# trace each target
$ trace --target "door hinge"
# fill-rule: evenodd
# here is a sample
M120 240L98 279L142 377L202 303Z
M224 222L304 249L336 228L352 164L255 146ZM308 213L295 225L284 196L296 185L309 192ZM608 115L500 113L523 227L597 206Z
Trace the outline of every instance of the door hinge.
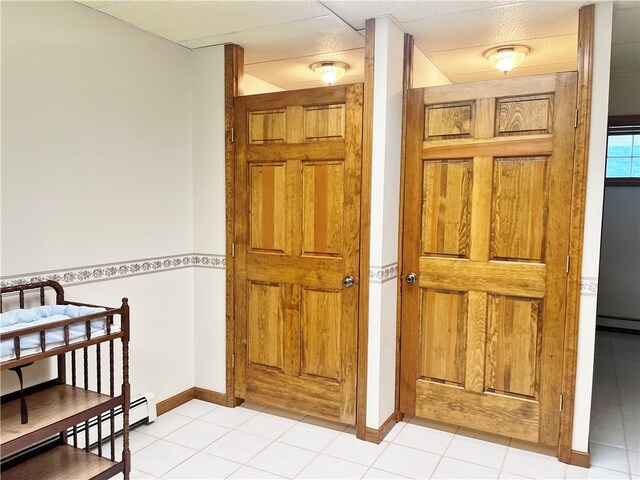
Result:
M570 268L570 256L567 256L566 261L566 272L568 275Z
M559 410L562 411L563 409L563 396L561 393L560 397L560 401Z
M579 111L577 108L575 112L574 128L577 128L578 125Z
M234 129L233 127L230 129L231 143L234 143L235 139Z
M231 254L232 258L235 258L235 243L232 243L231 250Z

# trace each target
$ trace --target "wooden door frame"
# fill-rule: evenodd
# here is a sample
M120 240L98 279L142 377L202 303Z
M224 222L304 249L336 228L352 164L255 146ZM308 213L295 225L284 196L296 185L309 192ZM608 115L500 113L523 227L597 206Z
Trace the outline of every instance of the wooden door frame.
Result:
M233 127L235 119L234 100L235 96L244 96L244 48L234 44L226 44L224 48L224 92L225 114L225 169L226 225L225 229L226 247L226 276L225 280L226 288L226 381L225 406L232 407L237 405L235 394L235 260L234 244L235 240L235 152L233 140Z
M563 379L562 383L563 407L561 414L560 434L557 452L558 459L565 463L588 467L590 462L589 452L579 452L572 449L576 377L580 296L580 285L582 265L588 155L590 125L594 35L594 5L586 5L579 10L578 44L578 62L577 121L574 148L574 160L569 249L570 264L567 279L567 303L565 317L565 336L563 358Z
M592 67L593 49L594 5L582 6L579 12L578 85L576 107L578 111L577 123L575 135L569 246L570 267L567 279L567 303L565 317L565 336L563 350L562 393L564 406L561 412L559 439L556 455L561 462L585 467L589 467L589 453L572 450L572 440L574 413L580 292L580 281L582 262L586 191L586 181L591 105ZM404 174L406 162L404 147L401 158L401 195L399 233L399 265L402 265L402 242L404 234L403 213L404 201ZM402 271L399 267L397 357L396 372L400 370L400 340L402 320L401 296ZM399 409L400 377L396 375L396 406L399 419L402 414ZM412 79L407 73L405 65L404 99L408 89L412 88ZM407 44L409 40L405 37L405 63L410 58L407 54Z

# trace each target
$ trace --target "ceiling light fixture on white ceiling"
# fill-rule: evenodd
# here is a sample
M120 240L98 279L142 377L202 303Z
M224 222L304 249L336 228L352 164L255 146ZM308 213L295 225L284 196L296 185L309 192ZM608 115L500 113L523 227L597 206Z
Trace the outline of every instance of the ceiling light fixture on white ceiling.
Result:
M524 60L526 56L530 51L530 48L522 45L510 45L508 46L502 46L490 49L484 53L484 56L494 68L506 73L519 66Z
M348 64L341 62L327 61L329 62L317 62L310 65L310 69L322 80L326 83L330 85L334 84L336 81L340 80L345 73L350 68Z

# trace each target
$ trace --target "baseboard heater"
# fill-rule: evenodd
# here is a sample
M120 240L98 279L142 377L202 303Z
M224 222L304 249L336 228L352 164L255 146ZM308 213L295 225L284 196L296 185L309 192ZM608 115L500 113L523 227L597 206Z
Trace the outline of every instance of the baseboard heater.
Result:
M94 417L88 422L90 445L90 449L97 447L98 429L98 423L101 422L102 439L108 439L110 434L111 416L114 416L114 436L119 437L123 431L123 408L119 406L112 411L104 412L100 417ZM134 398L130 403L129 416L129 422L130 428L156 420L156 402L154 393L148 392ZM25 449L3 458L0 464L0 468L4 470L58 444L60 436L54 435L48 439L32 445ZM77 435L77 446L84 449L87 425L83 422L77 425L75 429L71 426L67 431L68 441L71 445L74 440L74 435Z

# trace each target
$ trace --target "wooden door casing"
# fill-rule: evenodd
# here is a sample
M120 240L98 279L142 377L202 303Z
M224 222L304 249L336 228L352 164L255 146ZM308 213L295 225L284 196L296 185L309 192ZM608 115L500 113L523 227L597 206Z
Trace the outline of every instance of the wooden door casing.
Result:
M415 285L402 284L402 305L400 407L402 412L552 446L557 446L560 416L564 323L576 91L576 74L564 73L412 90L408 90L403 252L402 269L404 276L413 270L419 279Z
M240 398L351 424L355 423L356 395L361 150L362 142L362 84L355 84L236 98L236 234L236 372L235 395ZM341 281L350 274L355 280L354 288L344 288Z

